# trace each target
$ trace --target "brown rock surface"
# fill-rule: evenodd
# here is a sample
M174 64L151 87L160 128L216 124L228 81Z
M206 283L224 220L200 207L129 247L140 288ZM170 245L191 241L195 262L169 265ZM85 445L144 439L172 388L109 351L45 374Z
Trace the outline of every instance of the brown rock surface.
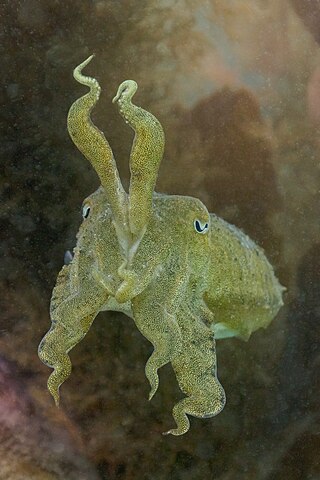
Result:
M56 411L46 403L36 375L30 370L19 369L16 365L0 356L0 480L24 480L28 479L47 480L69 479L86 480L95 480L99 478L94 467L86 460L83 446L79 433L62 411Z

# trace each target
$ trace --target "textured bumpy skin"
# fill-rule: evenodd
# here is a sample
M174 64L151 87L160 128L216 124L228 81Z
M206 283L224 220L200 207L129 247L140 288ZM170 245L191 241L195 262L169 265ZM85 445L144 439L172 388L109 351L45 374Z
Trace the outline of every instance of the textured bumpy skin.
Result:
M257 329L268 325L281 307L283 290L262 250L237 228L208 212L206 208L197 198L157 194L154 189L164 147L164 135L160 123L153 115L132 103L132 98L137 89L137 84L130 80L122 82L113 101L118 105L121 115L136 133L129 161L131 174L129 194L123 189L111 148L104 136L91 122L90 113L99 98L101 88L95 79L83 75L82 70L93 57L89 58L74 70L74 78L80 83L89 87L90 91L71 105L68 117L68 130L74 143L90 162L100 177L101 187L85 200L83 206L83 222L79 230L72 260L62 268L53 291L50 310L52 326L39 345L39 358L53 370L48 381L48 388L58 405L60 386L71 374L71 363L68 353L86 334L99 311L108 310L120 311L131 317L142 334L152 343L154 350L146 364L145 372L151 388L149 399L156 393L159 381L158 369L171 361L180 388L186 396L174 406L173 411L176 427L166 432L175 435L185 434L190 426L188 415L204 418L214 416L223 409L225 402L224 391L217 378L215 339L236 336L246 339Z

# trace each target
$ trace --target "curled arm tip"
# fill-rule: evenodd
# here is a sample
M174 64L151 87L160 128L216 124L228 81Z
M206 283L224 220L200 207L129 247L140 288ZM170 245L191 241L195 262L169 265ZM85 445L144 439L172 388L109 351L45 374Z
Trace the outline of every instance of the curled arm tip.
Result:
M113 99L112 102L114 103L122 99L123 98L125 98L130 101L136 92L138 87L137 83L135 81L131 80L127 80L123 82L122 82L119 87L116 95Z

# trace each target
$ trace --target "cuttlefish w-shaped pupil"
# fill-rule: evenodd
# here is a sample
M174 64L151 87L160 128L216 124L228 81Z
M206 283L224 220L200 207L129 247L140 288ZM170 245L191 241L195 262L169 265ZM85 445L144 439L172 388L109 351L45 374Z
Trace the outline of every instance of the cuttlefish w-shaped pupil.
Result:
M207 222L203 223L201 221L197 220L195 220L194 223L195 228L198 233L204 233L208 230L209 226L209 224Z
M252 332L268 325L282 304L282 290L264 253L239 230L218 217L209 214L205 206L195 198L154 193L158 171L164 148L164 134L160 122L150 113L131 102L137 88L136 82L127 80L121 84L114 99L123 118L136 133L130 155L130 184L128 193L123 187L111 147L103 134L91 121L90 114L99 99L101 89L96 79L82 75L82 70L91 61L92 56L74 69L74 79L90 88L88 92L73 103L68 114L68 131L74 143L92 165L99 177L101 185L84 203L82 214L84 219L78 233L74 256L68 251L65 256L66 264L59 273L50 304L51 327L39 345L39 358L53 370L48 380L48 388L58 405L60 385L69 377L71 370L70 350L85 337L99 311L113 310L122 312L133 319L138 329L153 344L153 351L145 366L145 373L151 387L149 399L156 393L159 383L158 370L167 363L171 363L181 390L186 396L172 408L176 427L165 433L181 435L188 431L190 424L188 415L204 418L217 415L225 405L225 393L217 377L215 339L233 336L248 339Z
M82 215L85 220L86 217L87 219L90 213L90 209L91 210L90 206L86 205L84 207L83 206Z

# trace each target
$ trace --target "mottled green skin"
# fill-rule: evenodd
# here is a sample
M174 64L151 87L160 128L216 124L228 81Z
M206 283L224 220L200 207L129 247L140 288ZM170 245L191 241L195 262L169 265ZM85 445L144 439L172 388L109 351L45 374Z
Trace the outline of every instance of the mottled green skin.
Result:
M140 332L152 343L154 350L147 362L145 372L151 387L149 400L158 389L158 369L171 361L180 389L187 395L173 407L173 415L177 426L165 433L180 435L188 431L190 424L187 414L203 418L216 415L224 408L225 394L217 378L215 338L237 336L246 339L257 329L268 325L282 304L282 290L264 253L238 229L209 213L206 208L197 198L157 194L154 189L164 146L164 136L161 125L155 117L131 102L138 85L132 81L122 82L114 99L124 119L135 130L135 138L130 156L131 179L128 195L123 189L111 149L103 134L91 122L90 113L99 98L100 88L96 79L83 76L81 72L91 59L90 57L75 69L74 76L77 81L90 87L90 92L74 102L68 114L68 130L75 144L91 163L100 177L101 187L83 202L84 219L78 234L73 260L62 268L52 295L50 311L52 326L39 345L39 356L43 362L54 369L48 380L48 388L58 405L60 386L71 373L71 364L68 353L86 334L99 311L108 310L122 311L133 319Z

